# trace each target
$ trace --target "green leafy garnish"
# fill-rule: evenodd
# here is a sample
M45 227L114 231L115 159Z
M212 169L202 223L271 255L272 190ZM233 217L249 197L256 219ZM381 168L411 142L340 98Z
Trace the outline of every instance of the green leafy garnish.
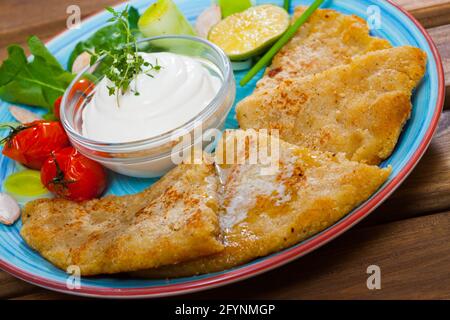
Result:
M98 30L90 37L86 40L78 43L72 52L69 58L68 65L69 70L71 70L75 60L81 53L96 50L106 50L108 51L126 43L126 30L122 23L112 23ZM132 7L129 7L127 16L129 28L134 36L138 37L140 35L138 27L138 23L140 16L136 8Z
M73 79L74 75L64 70L56 59L36 36L33 36L28 39L28 44L30 51L33 56L32 60L28 61L23 48L17 45L12 45L8 47L8 57L3 63L0 68L0 98L9 102L37 106L47 108L51 113L53 110L53 105L56 99L64 94L65 90Z
M119 94L123 95L130 89L136 95L140 95L136 88L130 88L131 82L136 79L139 74L143 72L149 76L153 77L152 71L160 71L161 67L156 61L155 65L145 61L139 53L138 48L137 40L131 30L128 19L129 15L127 8L120 13L109 7L105 9L113 15L108 21L121 25L125 33L125 42L117 47L110 50L100 49L89 53L92 55L91 64L95 63L98 59L104 56L109 67L105 71L105 76L114 84L108 87L109 95L116 95L117 99L117 103L119 106Z

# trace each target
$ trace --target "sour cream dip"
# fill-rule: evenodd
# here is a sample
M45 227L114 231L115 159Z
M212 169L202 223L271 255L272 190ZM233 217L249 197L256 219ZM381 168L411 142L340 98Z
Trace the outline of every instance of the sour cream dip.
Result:
M82 115L82 133L85 137L96 141L108 143L119 143L132 142L152 138L180 127L188 122L204 110L211 102L217 94L222 84L222 79L212 73L202 60L168 52L158 53L140 53L144 60L154 66L158 65L162 67L159 71L150 70L151 66L145 67L142 71L130 85L130 90L123 95L110 95L108 87L114 86L108 78L103 78L96 86L91 100L84 108Z

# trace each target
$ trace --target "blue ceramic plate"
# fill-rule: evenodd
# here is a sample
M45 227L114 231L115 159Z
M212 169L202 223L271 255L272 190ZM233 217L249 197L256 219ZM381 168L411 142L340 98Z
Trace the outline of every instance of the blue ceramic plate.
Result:
M81 289L69 290L66 285L68 275L55 267L26 245L19 233L21 226L20 221L10 227L0 225L0 267L10 273L24 280L49 289L80 295L108 297L150 297L174 295L210 288L248 278L280 266L317 248L339 235L365 217L384 201L400 184L412 170L427 148L434 132L443 106L445 86L441 61L438 53L428 34L412 17L388 1L374 0L334 0L325 2L324 7L335 9L346 14L355 14L366 19L379 9L381 20L380 28L373 31L373 35L388 39L394 46L411 45L423 49L429 56L426 76L413 97L414 106L412 116L405 129L395 151L383 166L391 165L393 169L391 177L382 188L367 201L339 222L321 233L297 245L278 253L257 260L237 268L212 274L172 280L149 280L106 277L85 278L81 280ZM96 30L105 24L109 15L103 12L84 21L80 29L67 31L58 36L48 43L49 49L65 66L70 53L78 41L85 39ZM156 181L149 179L137 179L111 174L111 185L107 193L121 195L139 192ZM192 23L201 11L211 4L211 0L181 0L176 2ZM4 157L0 157L0 181L17 169L15 163ZM244 88L237 87L237 102L252 92L260 75ZM0 122L13 121L8 111L8 104L0 101ZM154 1L142 0L131 3L142 12ZM227 128L238 128L233 109L227 120ZM294 5L310 4L310 1L293 1ZM258 4L267 3L276 3L281 5L282 1L258 1ZM235 75L239 82L244 73L240 72Z

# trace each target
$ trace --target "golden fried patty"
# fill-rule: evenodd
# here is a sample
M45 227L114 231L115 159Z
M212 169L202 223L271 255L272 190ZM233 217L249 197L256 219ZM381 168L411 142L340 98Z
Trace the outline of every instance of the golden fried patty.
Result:
M302 77L318 73L337 66L350 63L357 56L373 51L390 48L390 43L386 40L370 36L367 24L363 19L354 15L345 15L331 9L318 9L299 30L290 41L274 58L271 66L267 68L265 75L258 83L257 90L267 90L275 86L284 79ZM298 6L295 11L293 20L298 18L307 8L303 6Z
M349 64L336 67L308 77L283 79L274 89L257 91L239 103L236 108L238 121L242 129L257 128L279 129L280 137L288 142L315 150L345 153L349 159L376 165L391 155L403 127L409 117L411 110L410 94L424 76L426 64L426 55L421 49L406 46L372 52L356 58Z
M218 182L213 165L189 165L183 164L172 171L149 189L137 195L125 196L108 196L103 199L79 203L63 200L53 199L39 200L29 203L25 208L22 215L23 227L21 233L26 242L48 260L63 270L72 265L80 266L82 275L107 274L151 268L185 261L221 251L224 245L219 241L218 200Z
M221 161L221 169L222 193L220 221L225 250L217 254L172 266L168 266L136 273L140 277L162 278L188 276L219 271L233 267L291 246L323 230L336 222L369 197L385 182L391 172L390 168L384 169L347 160L343 155L334 155L329 153L313 152L273 138L269 144L276 146L279 153L273 151L271 146L262 153L274 155L279 168L271 174L267 169L271 161L249 162L237 164ZM260 136L256 138L250 131L228 131L224 142L220 143L217 154L221 158L233 150L237 153L242 152L247 160L253 157L255 152L261 152L263 143ZM244 148L236 148L235 143L237 139L245 141Z

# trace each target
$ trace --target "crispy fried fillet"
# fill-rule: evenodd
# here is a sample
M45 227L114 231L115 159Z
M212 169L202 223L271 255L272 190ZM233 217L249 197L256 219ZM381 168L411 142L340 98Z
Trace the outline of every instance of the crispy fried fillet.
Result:
M224 251L210 256L172 266L138 272L138 276L157 278L189 276L219 271L233 267L291 246L325 229L340 219L373 194L387 179L392 170L349 161L342 155L333 155L328 153L312 152L279 140L273 137L267 150L279 150L279 157L273 152L263 150L263 154L269 154L276 157L279 168L270 175L262 170L267 168L268 161L263 161L230 165L221 165L223 189L222 210L220 220L225 247ZM225 141L219 144L218 159L222 159L233 150L244 150L245 157L249 159L262 149L264 139L256 139L250 131L227 131ZM235 148L235 140L244 141L245 148Z
M325 9L318 9L300 29L294 37L274 58L271 66L267 68L265 76L258 83L257 90L265 90L275 87L282 79L301 77L318 73L333 67L350 63L354 57L373 51L390 48L392 46L386 40L370 36L368 27L365 21L359 17L352 15L345 15L333 10ZM296 8L294 18L297 19L307 8L301 6Z
M183 164L172 171L151 188L139 194L124 197L112 196L79 204L63 200L39 200L28 204L23 211L23 226L21 233L27 243L55 265L64 270L71 265L80 266L82 275L109 274L151 268L180 262L219 252L224 248L218 237L220 232L218 216L218 200L217 189L219 185L213 165L189 165Z
M284 79L273 90L259 91L240 102L237 107L237 117L241 128L261 128L278 129L282 139L294 144L316 150L345 153L349 159L376 165L391 155L403 126L410 116L411 108L410 96L412 92L424 75L426 66L426 55L421 49L406 46L372 52L354 59L352 63L329 69L315 75L297 79Z

